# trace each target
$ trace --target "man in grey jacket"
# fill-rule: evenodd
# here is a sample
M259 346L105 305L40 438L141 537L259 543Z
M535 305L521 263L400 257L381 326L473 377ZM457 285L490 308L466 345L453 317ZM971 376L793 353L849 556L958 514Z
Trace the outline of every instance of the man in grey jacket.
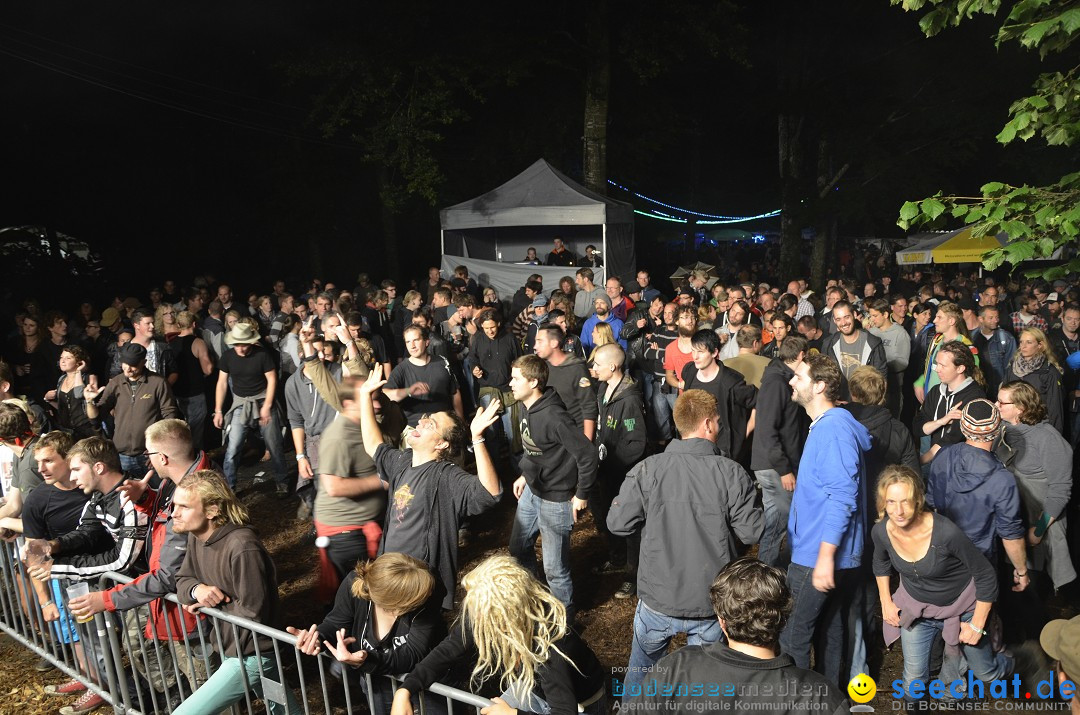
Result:
M755 506L755 492L749 476L739 464L720 455L715 444L720 430L715 397L704 391L691 389L678 396L673 415L682 439L672 441L663 453L648 458L630 470L608 514L607 526L614 535L627 536L642 528L637 584L639 601L635 614L633 639L626 684L639 684L665 652L675 633L686 632L689 645L713 643L721 639L721 630L708 598L709 586L715 574L737 556L736 540L749 544L758 542L764 524L762 510Z

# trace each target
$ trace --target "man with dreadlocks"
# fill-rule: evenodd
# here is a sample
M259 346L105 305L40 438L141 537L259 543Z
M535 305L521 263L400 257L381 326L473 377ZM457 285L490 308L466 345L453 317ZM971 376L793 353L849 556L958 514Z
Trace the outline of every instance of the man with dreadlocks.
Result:
M375 413L372 394L386 383L381 365L376 364L367 380L357 386L357 401L360 406L360 423L365 449L372 458L390 493L380 553L399 552L424 561L432 568L445 590L442 607L452 608L457 569L458 530L463 519L480 514L498 504L502 489L497 472L484 442L484 431L498 420L499 401L495 399L477 413L469 427L478 473L474 477L450 461L463 452L465 434L463 422L453 410L421 415L417 425L406 432L407 450L395 449L385 444Z

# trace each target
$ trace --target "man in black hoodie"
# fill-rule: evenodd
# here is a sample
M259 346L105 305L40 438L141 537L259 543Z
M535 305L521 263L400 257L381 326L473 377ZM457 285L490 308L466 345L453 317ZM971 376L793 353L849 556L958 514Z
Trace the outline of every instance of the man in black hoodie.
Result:
M598 395L598 425L596 439L600 461L598 471L597 487L592 498L594 518L597 530L605 536L608 549L608 560L593 571L599 574L627 572L627 577L614 596L619 599L629 598L637 591L635 582L640 543L640 533L635 533L628 537L616 536L607 529L606 520L611 503L619 491L628 471L644 457L646 442L645 418L641 391L638 383L624 371L625 352L617 343L600 346L594 357L594 370L602 386Z
M536 573L535 546L538 535L543 539L544 573L552 593L566 605L569 619L574 618L573 591L569 565L571 529L586 506L588 496L596 480L597 450L574 424L557 393L547 386L548 364L536 355L526 355L515 360L512 366L510 385L514 398L524 404L527 412L521 421L521 439L524 453L521 462L522 474L513 485L514 495L519 501L509 545L510 553L525 567Z
M915 421L916 434L930 436L930 448L919 457L922 464L929 464L941 448L966 441L960 429L960 419L964 405L976 399L986 399L983 389L974 379L976 368L970 348L959 341L942 343L934 360L940 383L931 388Z
M793 400L790 382L794 377L794 369L804 358L808 348L808 340L799 336L788 336L782 343L774 360L765 368L757 398L755 436L752 444L751 467L761 488L765 524L759 545L758 559L769 565L785 568L790 560L790 546L784 543L792 497L795 488L798 468L809 427L809 419L805 411Z
M536 355L546 361L549 369L546 383L554 388L571 417L572 422L582 431L587 440L593 440L596 428L597 408L596 395L584 360L563 351L562 346L565 340L565 334L559 326L552 324L545 324L540 327L536 335L534 348Z

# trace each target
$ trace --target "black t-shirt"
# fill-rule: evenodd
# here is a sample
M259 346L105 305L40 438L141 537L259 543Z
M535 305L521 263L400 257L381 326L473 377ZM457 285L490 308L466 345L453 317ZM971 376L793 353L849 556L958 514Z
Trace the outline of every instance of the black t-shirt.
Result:
M408 396L399 403L410 425L415 425L420 416L425 413L448 412L453 410L453 394L458 391L458 386L446 360L439 357L432 357L426 365L422 366L415 365L409 358L395 366L385 387L392 389L406 388L418 382L428 383L429 393L421 396Z
M30 539L54 539L77 528L84 508L90 498L77 487L70 490L64 490L52 485L44 484L39 488L35 489L25 497L22 515L24 537Z
M276 372L276 365L273 357L262 346L255 345L247 357L240 357L231 347L223 354L219 363L219 369L230 376L232 383L232 392L239 397L249 397L257 395L265 390L267 386L265 372Z

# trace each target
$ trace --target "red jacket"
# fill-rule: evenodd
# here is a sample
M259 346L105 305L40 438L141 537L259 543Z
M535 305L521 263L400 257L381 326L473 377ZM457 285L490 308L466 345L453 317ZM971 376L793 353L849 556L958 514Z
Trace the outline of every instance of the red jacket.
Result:
M186 551L187 535L173 533L171 517L173 488L170 482L164 482L157 491L149 489L136 506L137 510L153 515L149 571L128 584L119 584L105 591L103 596L106 609L110 611L129 609L149 603L150 616L145 629L145 638L160 640L183 640L185 635L194 632L200 617L190 614L177 605L162 598L166 594L175 593L175 578ZM203 452L188 472L214 468L209 457Z

